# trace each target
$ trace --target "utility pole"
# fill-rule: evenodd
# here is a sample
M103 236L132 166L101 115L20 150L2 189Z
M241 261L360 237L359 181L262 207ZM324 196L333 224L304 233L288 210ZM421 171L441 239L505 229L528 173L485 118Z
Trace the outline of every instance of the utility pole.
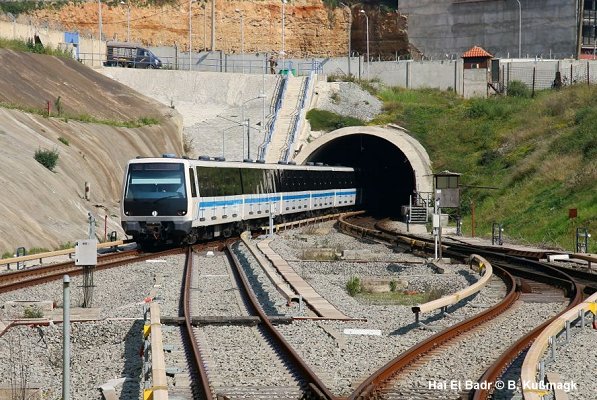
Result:
M211 51L215 51L216 49L216 34L215 23L216 19L215 4L215 0L211 0L211 20L212 18L211 24L212 22L211 29Z

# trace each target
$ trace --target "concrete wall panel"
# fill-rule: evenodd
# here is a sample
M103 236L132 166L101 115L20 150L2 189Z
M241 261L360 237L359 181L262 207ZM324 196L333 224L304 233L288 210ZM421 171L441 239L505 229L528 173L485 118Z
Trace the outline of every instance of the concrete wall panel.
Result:
M400 0L398 3L399 11L407 15L409 39L426 57L441 58L452 55L460 56L463 52L475 45L481 46L496 56L501 58L518 56L519 8L515 0L456 1L450 0ZM577 2L569 0L521 0L522 22L522 56L563 57L569 57L576 53L577 15Z

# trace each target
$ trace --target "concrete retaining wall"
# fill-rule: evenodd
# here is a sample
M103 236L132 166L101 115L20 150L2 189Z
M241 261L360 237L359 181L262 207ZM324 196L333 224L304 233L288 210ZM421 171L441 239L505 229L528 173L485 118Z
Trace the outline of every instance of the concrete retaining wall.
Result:
M65 43L65 34L63 31L55 30L30 24L17 23L16 21L10 22L4 21L0 21L0 37L7 39L13 39L26 41L30 39L33 40L36 33L45 47L68 49L73 49L73 58L78 58L85 59L87 64L93 66L100 66L105 58L106 42L79 36L78 52L72 45Z

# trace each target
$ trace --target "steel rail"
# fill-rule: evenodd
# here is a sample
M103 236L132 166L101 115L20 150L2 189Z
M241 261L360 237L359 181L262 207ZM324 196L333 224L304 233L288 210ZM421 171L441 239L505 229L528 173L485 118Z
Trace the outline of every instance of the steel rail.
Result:
M83 268L80 266L75 266L73 261L64 263L45 266L16 271L9 274L4 274L0 275L0 293L8 292L22 288L41 284L62 278L64 274L75 275L83 274ZM141 253L137 250L133 250L101 257L100 262L95 266L95 271L98 271L121 266L130 263L180 253L180 249L176 248L165 251L156 253Z
M395 375L421 357L434 349L455 338L461 334L474 328L496 317L504 312L519 298L520 292L517 291L514 277L506 271L498 267L495 267L496 274L500 275L508 287L508 293L501 302L494 306L473 317L459 323L415 345L392 360L375 372L360 385L355 390L347 399L353 400L372 397L375 392L379 391L383 385Z
M508 269L518 274L541 276L544 280L551 276L551 283L564 288L570 300L568 307L557 315L534 329L529 333L521 338L503 353L499 358L483 375L478 382L485 384L472 392L472 398L476 400L489 398L495 387L495 383L507 368L518 356L523 351L528 348L543 329L552 321L572 307L576 306L582 299L582 287L567 274L557 269L539 262L507 254L494 252L489 249L481 249L471 245L460 244L445 246L445 253L459 255L476 253L482 255L495 264L510 263L515 263L523 266L518 268L509 265ZM429 251L430 245L426 240L412 235L403 235L393 231L381 228L376 225L376 230L359 227L352 225L347 229L359 232L363 235L381 238L392 234L397 237L392 241L399 240ZM396 372L390 369L398 359L395 359L379 370L358 388L348 399L364 398L372 393L378 385L390 377ZM441 333L413 347L414 351L428 351L439 344ZM496 265L496 270L509 274L506 270ZM340 224L349 224L342 220ZM411 357L417 357L415 352ZM406 360L401 365L407 365ZM408 357L408 352L403 355Z
M185 320L184 323L185 327L183 331L187 337L187 341L190 345L190 355L194 372L199 374L199 379L201 383L200 387L194 386L193 389L194 398L201 398L207 400L211 400L214 398L210 387L206 369L202 357L201 353L194 334L194 330L192 324L192 317L190 309L191 287L193 263L193 250L190 245L186 251L186 255L184 277L182 292L183 296L182 301L182 306L180 311Z
M543 323L522 337L505 351L485 372L481 377L478 382L486 383L483 387L474 390L471 398L474 400L488 399L492 394L495 388L495 383L503 374L506 370L516 359L521 353L528 349L540 333L552 322L582 301L583 295L582 287L575 282L574 279L565 273L549 266L542 265L547 268L551 268L555 273L565 277L567 276L571 283L569 295L570 299L568 306L556 315ZM541 265L541 263L534 263Z
M276 345L281 349L284 357L291 361L294 366L297 367L301 375L309 382L308 386L312 389L313 393L317 398L331 400L336 398L320 379L284 338L282 334L275 328L270 320L261 307L252 289L248 279L238 259L232 250L230 245L227 245L227 253L242 283L242 288L250 302L251 306L262 322L263 326L273 339Z

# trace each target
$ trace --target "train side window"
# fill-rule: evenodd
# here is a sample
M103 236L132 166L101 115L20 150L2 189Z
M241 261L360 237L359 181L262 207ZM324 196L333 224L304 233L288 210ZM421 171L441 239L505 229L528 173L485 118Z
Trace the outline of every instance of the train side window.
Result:
M193 167L189 168L189 178L190 182L191 192L192 197L197 197L197 192L196 187L195 176L193 168L191 168Z
M216 174L218 174L214 181L219 183L215 189L218 196L225 196L238 195L242 193L240 173L238 168L214 168Z
M209 172L209 168L205 167L200 167L196 167L197 179L199 187L199 192L200 196L205 197L209 197L213 196L211 188L210 176Z

